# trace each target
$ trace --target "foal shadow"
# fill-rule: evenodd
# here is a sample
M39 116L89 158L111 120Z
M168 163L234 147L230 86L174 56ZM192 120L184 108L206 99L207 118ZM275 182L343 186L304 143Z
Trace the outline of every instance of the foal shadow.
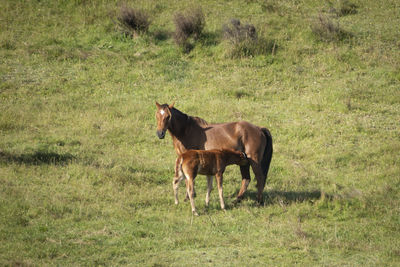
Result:
M48 164L59 165L65 165L70 163L75 157L69 153L61 154L53 152L43 151L37 151L32 153L18 154L12 154L8 152L0 151L0 163L7 164L15 163L19 164L36 165Z

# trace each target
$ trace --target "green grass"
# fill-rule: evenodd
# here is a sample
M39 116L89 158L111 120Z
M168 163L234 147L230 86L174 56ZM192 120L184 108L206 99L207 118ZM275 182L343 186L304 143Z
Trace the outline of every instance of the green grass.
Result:
M43 1L1 1L0 9L0 265L107 265L176 266L198 265L217 266L299 265L304 266L396 266L400 260L400 123L400 14L398 1L349 1L357 6L355 13L335 17L329 10L333 7L337 9L341 4L321 1L199 1L206 18L205 30L190 53L184 53L175 45L171 34L174 30L173 13L193 7L193 3L182 1L135 1L130 4L151 14L149 33L130 39L118 31L115 22L120 5L118 1ZM213 191L210 207L205 209L206 178L199 176L196 183L199 217L192 217L188 202L174 206L171 184L175 157L170 137L158 141L155 132L155 102L171 103L184 112L214 122L245 120L270 129L274 139L274 153L262 207L256 204L256 191L253 180L243 202L237 205L232 204L240 186L240 171L233 167L228 169L223 182L227 213L220 211L217 191ZM231 44L222 38L222 28L232 17L253 24L262 40L276 43L276 51L231 58ZM320 13L331 17L348 34L343 40L323 41L312 32L312 24ZM180 189L180 199L185 198L183 185Z

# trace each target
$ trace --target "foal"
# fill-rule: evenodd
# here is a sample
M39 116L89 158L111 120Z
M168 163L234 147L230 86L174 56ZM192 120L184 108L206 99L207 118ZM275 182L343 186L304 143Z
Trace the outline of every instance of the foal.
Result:
M221 209L225 210L222 187L223 174L225 170L226 166L234 164L241 165L245 165L249 163L245 153L237 151L224 149L220 150L214 149L212 150L189 150L179 156L177 160L177 167L175 171L175 176L173 180L173 185L175 200L175 204L178 204L178 186L181 181L186 178L186 185L187 193L189 197L192 209L192 213L197 216L198 215L195 209L194 200L194 180L197 174L207 175L207 185L208 185L206 197L206 205L208 206L210 197L210 193L212 189L212 176L215 175L216 177L220 201Z

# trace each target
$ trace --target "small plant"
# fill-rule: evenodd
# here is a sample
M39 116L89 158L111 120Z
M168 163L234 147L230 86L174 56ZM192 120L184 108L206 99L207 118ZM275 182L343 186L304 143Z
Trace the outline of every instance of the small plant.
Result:
M322 14L319 14L317 18L316 18L311 26L312 31L317 38L323 41L329 42L332 41L341 41L347 38L351 37L351 33L348 32L340 28L339 23L338 21L334 21L327 16Z
M134 36L138 34L147 32L150 24L150 21L148 15L144 12L140 10L131 8L125 5L121 7L118 17L117 17L119 24L118 24L125 35L132 36Z
M276 48L276 43L273 41L269 41L263 38L258 37L258 35L255 26L251 24L241 24L240 20L236 19L232 19L229 24L223 25L223 30L224 38L228 40L231 46L229 50L229 55L234 58L249 57L261 54L274 53Z
M205 18L201 8L196 8L186 12L185 14L179 12L174 15L174 23L176 27L176 30L174 34L174 39L177 45L181 47L188 52L193 48L193 45L189 43L189 38L193 38L193 40L197 40L200 36L204 28L205 24Z

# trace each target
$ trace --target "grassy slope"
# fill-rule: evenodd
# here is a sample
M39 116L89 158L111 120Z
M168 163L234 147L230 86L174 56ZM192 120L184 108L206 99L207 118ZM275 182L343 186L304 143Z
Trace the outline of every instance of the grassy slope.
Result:
M395 1L358 1L358 13L339 18L341 27L353 33L354 38L338 43L322 43L312 35L310 25L319 12L329 10L328 1L214 1L200 1L207 20L206 34L190 54L182 54L169 38L161 40L154 37L155 33L173 31L172 14L187 7L179 1L135 1L135 5L151 12L153 21L149 35L131 40L120 36L112 22L118 9L116 3L93 1L1 1L0 9L0 264L68 264L223 265L270 263L274 265L393 265L400 260L399 159L400 81L399 4ZM240 174L235 167L227 171L224 186L228 213L220 212L215 190L209 211L204 210L205 179L198 179L196 203L202 216L192 219L188 203L173 206L171 182L174 154L170 138L159 141L155 135L154 100L165 103L176 100L176 107L189 114L200 116L211 122L245 120L270 128L273 135L275 152L265 193L266 201L262 208L255 204L255 190L252 182L246 200L236 207L231 204L239 188ZM234 16L254 24L261 35L277 42L276 54L232 60L226 56L227 45L219 39L220 26Z

